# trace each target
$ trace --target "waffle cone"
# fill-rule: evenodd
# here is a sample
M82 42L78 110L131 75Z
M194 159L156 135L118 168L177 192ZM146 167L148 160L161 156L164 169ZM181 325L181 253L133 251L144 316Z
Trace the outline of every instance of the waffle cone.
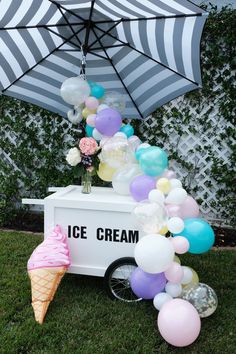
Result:
M63 267L52 267L35 269L28 272L31 282L32 302L32 306L34 310L35 320L41 324L43 323L48 307L50 303L53 299L57 289L68 267L61 266Z

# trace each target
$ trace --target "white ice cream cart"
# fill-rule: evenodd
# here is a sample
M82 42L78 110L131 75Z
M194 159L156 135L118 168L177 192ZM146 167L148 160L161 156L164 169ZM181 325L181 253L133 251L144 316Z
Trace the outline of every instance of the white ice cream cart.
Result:
M81 186L74 186L72 185L64 188L51 189L54 193L43 199L22 199L23 204L40 204L44 206L44 233L46 238L48 233L58 223L67 234L71 258L71 265L68 272L77 274L104 277L106 290L111 297L126 301L138 301L130 288L129 277L136 265L133 257L134 253L134 247L142 235L138 229L134 219L132 215L132 211L136 204L131 197L116 194L112 188L92 187L92 194L85 194L81 193Z

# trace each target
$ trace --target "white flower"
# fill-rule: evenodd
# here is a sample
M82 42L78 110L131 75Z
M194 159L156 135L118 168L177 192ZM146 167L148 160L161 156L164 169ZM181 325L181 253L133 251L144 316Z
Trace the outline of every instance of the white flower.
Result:
M71 166L75 166L81 162L81 157L80 152L78 148L74 147L75 148L71 148L68 153L66 157L66 160Z

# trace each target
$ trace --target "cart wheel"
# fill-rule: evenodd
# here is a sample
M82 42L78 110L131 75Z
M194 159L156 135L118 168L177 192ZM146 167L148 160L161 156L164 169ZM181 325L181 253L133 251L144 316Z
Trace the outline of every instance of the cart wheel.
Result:
M130 285L130 276L133 271L137 266L136 262L135 262L134 258L130 257L125 257L117 260L112 263L107 269L104 277L105 287L109 297L113 299L117 299L126 302L137 302L143 299L137 297L133 292Z

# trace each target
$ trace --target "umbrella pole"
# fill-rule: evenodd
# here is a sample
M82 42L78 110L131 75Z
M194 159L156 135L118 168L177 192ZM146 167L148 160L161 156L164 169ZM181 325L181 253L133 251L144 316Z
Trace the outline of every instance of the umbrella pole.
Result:
M81 49L82 57L81 62L80 77L81 78L84 80L86 80L86 55L84 50L84 46L82 45L81 44Z

